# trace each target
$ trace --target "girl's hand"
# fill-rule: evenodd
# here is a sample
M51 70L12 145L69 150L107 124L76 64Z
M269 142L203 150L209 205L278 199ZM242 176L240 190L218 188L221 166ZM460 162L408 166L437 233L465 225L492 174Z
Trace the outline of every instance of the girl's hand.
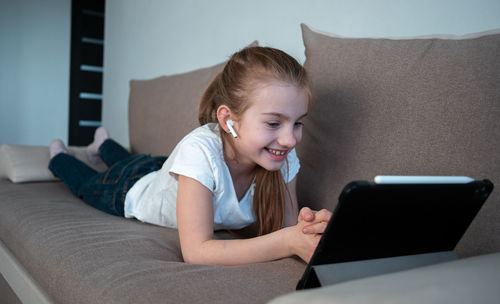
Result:
M288 242L290 249L291 254L299 256L303 260L308 264L318 244L322 234L305 234L303 231L304 227L309 223L305 221L300 221L296 225L289 227L285 228L288 232Z
M293 254L297 255L306 262L309 262L316 248L329 220L330 220L332 213L325 209L318 211L313 211L307 207L303 207L299 213L298 219L298 223L294 226L289 227L291 238L289 242Z
M298 223L303 222L305 223L304 228L303 226L302 232L306 234L322 234L326 228L327 225L333 213L325 209L318 211L314 211L307 207L303 207L299 213L298 219Z

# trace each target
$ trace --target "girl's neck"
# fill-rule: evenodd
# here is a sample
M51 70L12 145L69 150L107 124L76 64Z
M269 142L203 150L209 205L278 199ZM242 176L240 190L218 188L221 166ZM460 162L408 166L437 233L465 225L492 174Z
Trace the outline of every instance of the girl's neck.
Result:
M233 149L231 144L226 143L224 146L224 157L225 161L230 173L238 200L241 200L246 193L250 187L255 177L256 165L255 163L245 163L238 160L237 155Z
M236 161L226 160L226 163L229 169L233 183L234 189L239 202L245 195L252 184L254 180L255 176L255 170L256 166L253 166L253 169L248 168L248 166L242 166Z
M233 143L227 142L227 139L223 137L222 139L223 143L223 151L224 159L233 177L246 177L255 175L256 164L252 162L246 162L241 159L240 158Z
M255 174L256 167L255 163L254 165L243 164L239 162L236 160L226 159L226 163L228 167L232 177L237 179L242 178L244 179L249 178L253 178Z

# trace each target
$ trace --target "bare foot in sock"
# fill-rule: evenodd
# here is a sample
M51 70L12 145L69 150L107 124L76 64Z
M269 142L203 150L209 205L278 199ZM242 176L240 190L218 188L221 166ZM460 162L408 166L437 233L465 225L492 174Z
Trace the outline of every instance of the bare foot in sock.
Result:
M94 140L89 146L88 145L86 150L87 154L87 157L90 163L95 164L96 164L103 161L102 160L99 155L99 148L104 141L109 138L109 135L107 131L104 127L101 127L97 128L94 134Z
M51 159L55 156L60 153L72 154L66 147L61 139L56 139L52 140L49 146L50 158Z

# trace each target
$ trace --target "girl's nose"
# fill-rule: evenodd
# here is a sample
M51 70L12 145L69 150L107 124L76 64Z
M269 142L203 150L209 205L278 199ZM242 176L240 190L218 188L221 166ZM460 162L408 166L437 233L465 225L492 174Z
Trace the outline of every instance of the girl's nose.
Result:
M279 137L277 141L280 146L288 148L294 148L297 143L297 138L292 127L291 129L286 128L281 132Z

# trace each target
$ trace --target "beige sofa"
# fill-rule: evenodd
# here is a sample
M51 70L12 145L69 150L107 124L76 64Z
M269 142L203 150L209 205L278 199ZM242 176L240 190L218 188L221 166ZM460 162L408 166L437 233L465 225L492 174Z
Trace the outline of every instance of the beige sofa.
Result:
M456 248L462 260L359 280L307 291L295 292L295 287L306 265L294 257L271 262L233 267L183 264L176 230L157 227L134 220L110 216L86 205L47 172L48 148L5 145L0 150L0 268L0 299L16 304L19 298L23 303L265 303L271 301L275 303L385 303L389 302L450 303L498 303L500 292L497 286L500 279L500 191L494 191ZM302 25L306 56L305 66L311 77L316 102L305 122L304 138L297 150L301 159L298 194L302 205L333 210L343 186L353 180L370 180L377 174L434 175L466 175L478 179L487 178L500 186L500 31L461 37L426 37L399 39L356 39L339 37L313 30ZM203 91L215 74L224 66L222 64L180 75L164 76L153 80L131 80L129 112L130 147L133 152L168 155L178 140L196 125L196 106ZM227 233L219 232L217 238L231 237Z

